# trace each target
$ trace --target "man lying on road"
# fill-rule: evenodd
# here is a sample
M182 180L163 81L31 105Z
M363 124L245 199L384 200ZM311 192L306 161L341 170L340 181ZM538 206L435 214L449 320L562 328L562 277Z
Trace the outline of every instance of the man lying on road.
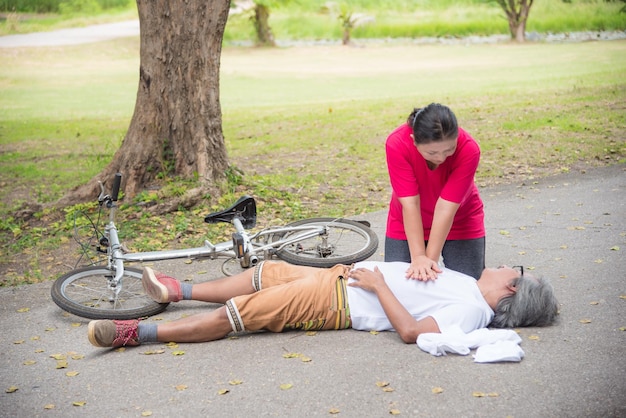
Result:
M88 332L89 342L98 347L116 347L158 342L207 342L223 338L232 332L267 330L273 332L296 330L336 330L349 328L366 331L396 331L404 343L415 343L421 333L443 333L447 329L460 329L466 333L489 326L500 328L551 325L556 319L558 306L552 286L546 280L524 275L523 271L504 266L493 269L485 269L478 280L446 268L434 281L421 281L404 278L409 264L401 262L359 262L352 267L339 265L326 269L292 265L276 261L266 261L237 275L194 285L180 281L145 267L142 280L145 291L159 303L193 300L225 304L216 310L160 324L128 320L98 320L89 322Z

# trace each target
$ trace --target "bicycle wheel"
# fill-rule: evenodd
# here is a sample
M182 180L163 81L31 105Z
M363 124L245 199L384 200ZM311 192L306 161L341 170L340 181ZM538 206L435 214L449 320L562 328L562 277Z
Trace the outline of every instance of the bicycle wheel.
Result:
M108 286L108 280L114 272L103 266L93 266L74 270L58 278L53 284L51 291L51 296L54 302L61 308L66 311L82 317L93 319L132 319L154 315L161 312L167 307L167 303L162 304L154 302L144 291L141 281L142 270L131 268L126 268L120 284L122 288L115 298Z
M365 259L371 256L378 249L378 239L376 234L367 226L359 222L346 219L326 218L311 218L289 223L286 227L323 225L327 227L328 233L297 241L276 252L278 258L293 264L317 267L331 267L337 264L351 264ZM284 239L293 238L302 233L302 231L295 230L280 234L279 238Z

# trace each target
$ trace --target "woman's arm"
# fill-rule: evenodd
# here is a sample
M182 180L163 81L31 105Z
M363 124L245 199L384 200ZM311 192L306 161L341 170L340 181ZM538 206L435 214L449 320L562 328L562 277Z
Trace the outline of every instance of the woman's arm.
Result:
M438 261L441 255L442 250L453 223L454 218L460 205L446 200L440 197L435 206L433 221L426 250L426 256L430 259Z
M382 274L379 269L375 266L374 271L363 268L358 268L351 271L349 276L355 281L349 283L349 286L358 287L376 294L386 315L393 327L405 343L410 344L416 343L417 337L422 333L439 333L440 330L436 322L431 316L420 320L416 320L399 301L387 285Z
M422 280L433 280L437 278L437 273L441 272L437 265L438 259L428 257L427 249L424 242L424 231L420 206L420 197L418 195L398 199L401 204L404 227L412 263L406 273L407 278Z

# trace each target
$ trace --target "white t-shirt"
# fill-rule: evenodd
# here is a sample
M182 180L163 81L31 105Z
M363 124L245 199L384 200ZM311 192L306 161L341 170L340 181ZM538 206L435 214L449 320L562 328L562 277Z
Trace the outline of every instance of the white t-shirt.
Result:
M494 313L481 294L474 278L445 268L435 281L424 282L405 278L405 273L410 264L402 262L380 262L366 261L355 264L355 268L361 267L373 270L376 265L383 275L388 286L401 303L417 321L429 316L434 318L441 332L452 327L458 327L466 333L485 327L491 322ZM359 288L348 286L347 290L350 313L353 329L369 331L379 331L394 330L375 294Z

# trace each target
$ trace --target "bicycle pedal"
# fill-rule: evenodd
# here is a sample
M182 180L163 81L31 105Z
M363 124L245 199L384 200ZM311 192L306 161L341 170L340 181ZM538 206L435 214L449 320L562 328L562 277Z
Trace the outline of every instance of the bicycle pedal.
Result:
M237 258L240 258L244 256L244 239L242 234L238 233L233 233L232 236L233 244L233 248L236 254L237 254Z

